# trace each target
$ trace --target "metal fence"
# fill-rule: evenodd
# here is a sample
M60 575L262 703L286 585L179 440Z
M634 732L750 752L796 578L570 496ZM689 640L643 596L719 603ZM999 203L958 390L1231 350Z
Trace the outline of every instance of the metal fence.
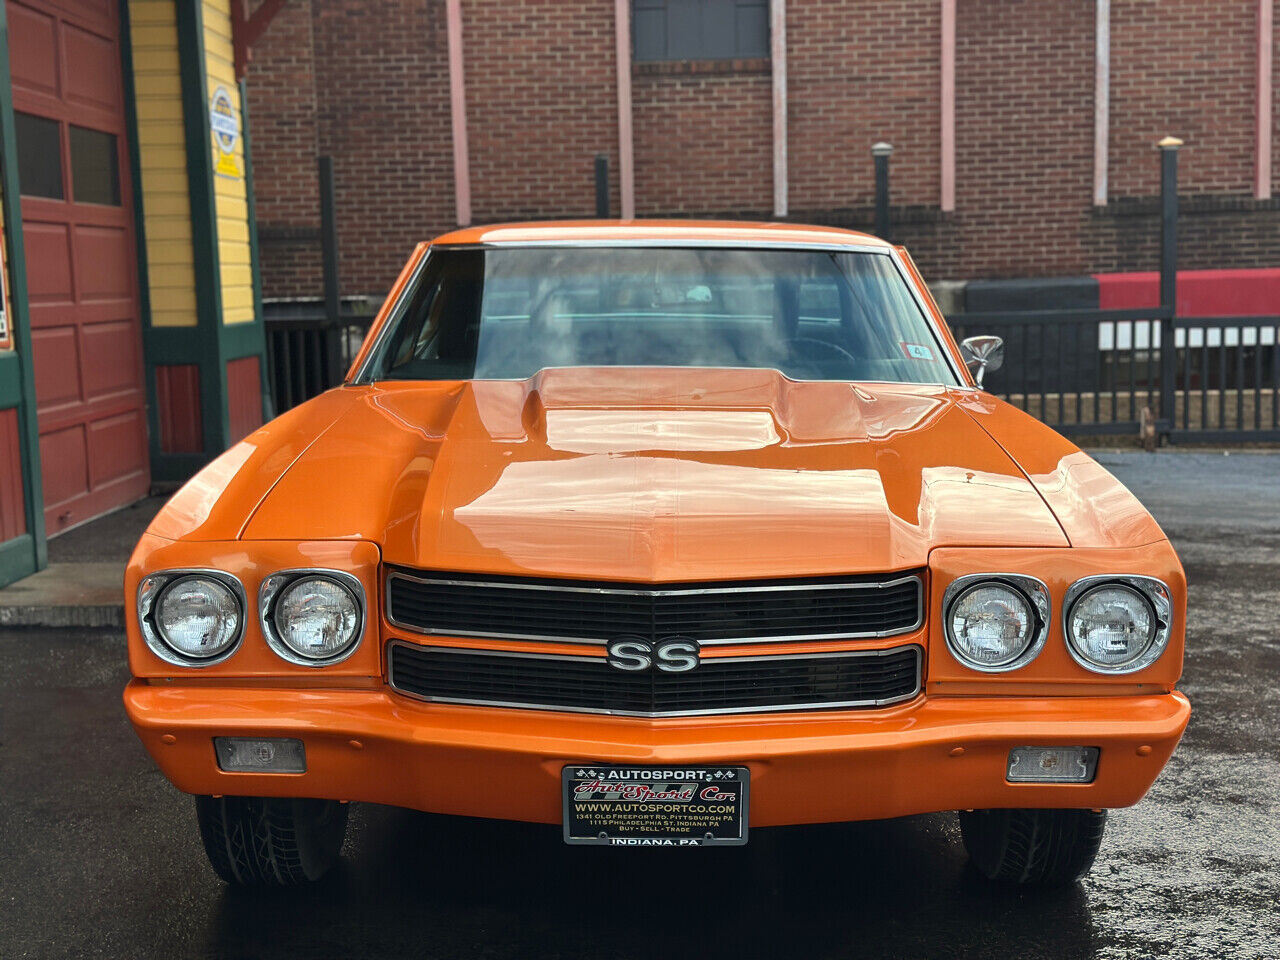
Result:
M1173 441L1270 441L1280 439L1280 317L1179 318L1167 308L1156 309L1031 311L956 315L949 321L957 338L992 333L1005 339L1005 366L986 377L986 388L1066 435L1138 434L1145 408L1157 431ZM1169 340L1173 343L1172 359L1163 350Z
M1252 317L1172 318L1164 308L1120 310L1073 310L959 314L948 321L958 339L977 334L996 334L1005 340L1004 367L986 377L986 389L1069 436L1138 435L1145 407L1158 432L1173 442L1280 441L1280 316ZM275 410L282 412L340 383L372 322L369 315L347 315L333 322L316 307L267 319L267 363ZM1166 400L1164 344L1167 330L1171 330L1174 349L1172 397Z
M1144 310L1090 310L1030 311L959 315L950 321L957 339L979 334L995 334L1005 341L1005 361L1001 369L986 376L985 388L1068 434L1138 433L1142 408L1151 403L1150 391L1158 386L1160 370L1157 353L1148 347L1159 338L1159 328L1167 313L1159 308ZM1114 337L1117 331L1129 332L1127 340ZM1103 350L1110 331L1113 349Z
M274 410L280 413L341 383L372 321L372 316L364 315L347 316L331 319L317 308L284 316L267 316L265 325L267 370Z
M1280 316L1248 317L1175 318L1177 369L1173 409L1169 432L1170 441L1280 441Z

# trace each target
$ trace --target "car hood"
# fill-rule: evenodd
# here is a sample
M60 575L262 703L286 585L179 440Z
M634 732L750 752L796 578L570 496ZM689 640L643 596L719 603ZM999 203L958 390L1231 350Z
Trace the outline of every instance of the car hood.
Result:
M244 539L364 538L381 544L386 563L443 570L665 582L890 571L925 566L930 548L946 545L1067 546L1067 537L1033 483L947 389L940 386L793 382L770 370L602 368L549 370L523 382L398 383L342 388L353 396L326 431L280 474L240 533Z

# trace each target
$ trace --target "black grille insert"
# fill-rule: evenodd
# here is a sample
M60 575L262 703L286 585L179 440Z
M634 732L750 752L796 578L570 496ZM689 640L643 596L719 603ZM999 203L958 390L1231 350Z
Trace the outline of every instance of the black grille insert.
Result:
M600 657L539 655L422 646L393 641L389 654L389 674L393 689L412 696L437 701L646 716L682 715L881 706L913 698L920 690L922 649L914 645L882 650L787 656L704 658L696 669L683 673L619 671Z
M465 576L396 570L387 575L388 613L391 622L417 632L443 636L472 636L602 643L626 634L651 640L678 635L706 644L785 639L832 639L891 636L911 631L921 624L921 577L913 572L874 578L699 584L662 586Z

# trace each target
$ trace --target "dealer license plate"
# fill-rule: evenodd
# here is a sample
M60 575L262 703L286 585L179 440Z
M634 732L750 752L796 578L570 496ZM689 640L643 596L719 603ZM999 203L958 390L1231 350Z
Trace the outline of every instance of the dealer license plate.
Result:
M694 846L741 845L747 842L749 770L739 766L683 767L626 766L582 764L562 768L564 837L567 844L626 846Z

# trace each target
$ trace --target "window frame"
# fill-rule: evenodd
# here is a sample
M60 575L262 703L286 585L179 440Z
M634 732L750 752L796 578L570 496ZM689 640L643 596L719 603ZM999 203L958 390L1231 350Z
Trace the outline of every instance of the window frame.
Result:
M722 6L733 9L734 21L726 26L734 33L733 50L727 54L702 49L692 56L671 55L670 51L671 36L670 17L673 0L630 0L629 11L631 30L631 54L633 66L648 66L659 64L697 63L769 60L771 55L772 27L770 14L771 0L719 0ZM763 8L763 45L759 48L739 49L737 35L737 15L744 8ZM663 18L663 55L657 56L641 48L642 32L636 28L641 15L648 16L660 11ZM706 48L712 31L705 30L706 24L704 20L699 26L696 46ZM696 5L705 7L706 0L692 0Z

